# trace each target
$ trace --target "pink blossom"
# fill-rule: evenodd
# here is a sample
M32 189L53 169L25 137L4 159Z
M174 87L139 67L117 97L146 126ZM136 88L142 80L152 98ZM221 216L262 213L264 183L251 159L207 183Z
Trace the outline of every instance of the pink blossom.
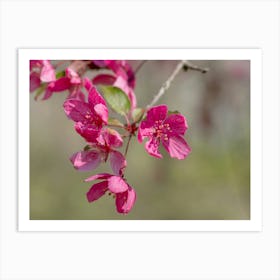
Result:
M85 180L86 182L94 180L104 180L100 182L93 185L92 186L87 193L88 202L92 202L97 200L101 197L107 192L115 194L115 200L116 208L117 212L125 214L130 212L134 205L136 200L136 193L134 189L126 182L124 178L106 173L102 173L90 177Z
M107 124L108 118L108 110L105 101L93 85L89 90L88 99L88 103L77 99L67 99L64 103L64 110L67 116L74 121L80 123L84 125L89 125L90 127L94 126L97 128L101 128L103 124Z
M82 101L86 100L85 99L84 93L80 90L83 85L82 80L78 74L72 69L68 67L65 72L65 76L62 77L48 84L44 95L43 100L45 100L49 98L54 94L52 93L61 92L67 90L69 90L69 94L68 99L77 99Z
M55 71L52 65L49 60L30 60L30 70L38 73L42 82L51 82L55 80L56 78Z
M97 168L102 161L106 162L109 157L111 167L115 175L122 175L127 163L125 157L119 152L114 149L121 147L123 143L122 139L118 132L112 129L107 128L100 131L95 130L90 137L78 131L82 136L86 136L86 140L91 140L90 143L91 150L85 151L81 151L74 154L70 159L73 165L77 170L82 171L88 171Z
M41 83L49 83L55 81L56 79L55 71L49 60L30 60L30 92L32 92L41 86Z
M168 107L165 105L161 105L150 108L148 111L146 120L140 123L138 134L138 141L141 143L146 136L149 140L146 142L145 147L146 151L151 155L158 158L163 158L159 151L159 146L162 141L164 149L165 148L172 158L183 159L189 154L191 150L184 138L182 137L185 133L187 129L187 124L186 120L184 116L180 114L172 114L168 115Z

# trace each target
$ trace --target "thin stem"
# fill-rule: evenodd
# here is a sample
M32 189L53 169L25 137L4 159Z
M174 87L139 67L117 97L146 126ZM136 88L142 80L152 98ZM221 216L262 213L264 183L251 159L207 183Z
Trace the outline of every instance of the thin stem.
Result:
M178 74L183 67L185 63L185 61L181 60L176 66L174 70L167 80L164 82L159 91L154 97L152 101L148 104L147 109L148 109L154 105L154 104L158 102L158 101L164 94L167 91L171 84L174 79Z
M194 65L188 61L184 60L181 60L176 66L174 70L167 80L164 82L159 91L154 97L152 101L148 104L149 105L145 108L148 109L158 102L158 101L165 93L169 88L171 84L175 78L183 68L185 71L190 70L198 71L202 73L205 73L209 71L209 69L207 68L202 68L195 65Z
M137 73L147 61L148 60L143 60L143 61L139 63L139 64L134 71L134 74L138 74Z
M185 61L183 68L186 71L191 70L198 71L204 74L208 72L209 70L209 68L203 68L195 65L188 61Z
M132 134L130 133L126 147L124 155L126 158L128 150L129 146L132 136Z

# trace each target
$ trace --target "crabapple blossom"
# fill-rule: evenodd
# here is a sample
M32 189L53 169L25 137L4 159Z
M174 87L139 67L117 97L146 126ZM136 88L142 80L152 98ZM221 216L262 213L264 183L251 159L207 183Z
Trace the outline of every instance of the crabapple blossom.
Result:
M90 203L97 200L101 197L107 192L115 194L115 200L116 208L117 212L124 214L129 213L133 207L135 203L136 199L136 192L122 177L113 175L106 173L101 173L90 177L85 180L87 182L95 180L105 180L100 182L93 185L92 186L87 193L87 198Z
M189 154L191 150L189 146L182 136L184 135L187 129L187 122L184 116L180 114L172 114L168 115L168 107L165 105L161 105L150 108L147 112L147 118L141 122L139 127L138 134L138 140L140 143L144 140L142 139L149 138L145 145L145 149L150 155L159 158L163 158L159 151L159 146L161 142L164 148L165 148L172 158L183 159Z
M76 153L72 155L70 159L73 165L77 170L84 171L89 171L97 168L102 161L106 162L109 157L110 165L115 175L122 175L122 171L126 166L127 163L125 157L118 151L116 149L122 146L123 142L122 138L118 132L112 129L106 128L100 132L100 134L89 144L90 150L82 151Z
M77 99L68 99L63 103L64 110L66 114L69 118L75 122L81 123L85 125L93 125L97 127L97 128L101 128L103 124L107 124L108 118L108 111L105 100L103 98L94 86L92 86L89 91L88 96L88 103Z

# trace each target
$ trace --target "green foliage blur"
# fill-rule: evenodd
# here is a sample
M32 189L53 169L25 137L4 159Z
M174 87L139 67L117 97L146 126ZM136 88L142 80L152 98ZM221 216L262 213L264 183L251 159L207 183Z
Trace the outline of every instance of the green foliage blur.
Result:
M127 182L137 190L137 201L132 211L126 215L118 214L115 209L114 198L106 195L94 203L87 203L85 194L92 184L82 181L87 177L100 172L111 172L107 164L102 164L98 169L91 172L78 172L73 168L69 158L72 154L83 149L86 143L75 131L73 122L66 118L62 106L66 96L66 92L54 94L48 101L34 101L34 94L30 96L30 219L51 220L95 220L99 219L168 220L237 220L250 219L250 61L192 61L197 65L211 68L207 75L193 71L181 72L158 104L167 104L170 110L178 110L187 117L189 128L185 137L192 149L191 154L184 161L173 159L162 149L164 159L156 159L145 153L144 144L139 144L135 138L131 142L128 153L126 174ZM139 107L144 107L148 104L179 61L148 61L137 74L136 93ZM130 61L134 70L141 61Z

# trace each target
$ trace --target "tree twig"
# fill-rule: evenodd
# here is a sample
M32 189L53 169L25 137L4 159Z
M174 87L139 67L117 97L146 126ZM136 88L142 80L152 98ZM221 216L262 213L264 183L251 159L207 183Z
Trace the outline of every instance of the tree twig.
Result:
M134 71L134 74L138 74L137 73L147 61L148 60L143 60L143 61L139 63L139 64Z
M132 136L132 134L130 133L127 143L124 155L126 158L128 150L129 146Z
M209 68L203 68L195 65L188 61L185 61L183 68L186 71L191 70L198 71L204 74L208 72L209 70Z
M176 66L174 70L167 80L164 82L159 91L154 97L150 103L146 108L148 109L158 102L158 101L165 93L169 88L171 84L175 78L183 68L185 71L190 70L198 71L202 73L206 73L210 70L207 68L202 68L195 65L194 65L188 61L184 60L181 60Z

